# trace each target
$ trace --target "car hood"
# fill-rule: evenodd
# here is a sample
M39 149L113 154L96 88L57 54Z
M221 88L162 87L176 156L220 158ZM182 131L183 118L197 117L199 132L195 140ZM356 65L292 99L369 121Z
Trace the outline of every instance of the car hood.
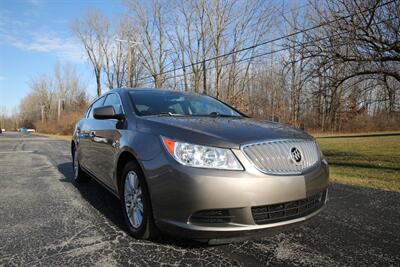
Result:
M154 133L178 140L197 144L231 148L238 148L244 144L253 142L280 139L312 139L311 136L300 130L288 125L272 122L248 118L207 117L146 117L138 125L142 131L147 131L154 134Z

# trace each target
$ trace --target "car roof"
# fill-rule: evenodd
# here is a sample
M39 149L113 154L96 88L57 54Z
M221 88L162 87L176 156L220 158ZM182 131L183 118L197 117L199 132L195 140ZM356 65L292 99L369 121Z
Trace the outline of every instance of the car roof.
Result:
M186 93L190 93L192 92L187 92L173 89L163 88L117 88L109 91L107 92L118 91L132 91L130 90L140 91L161 92L173 92Z
M132 91L147 92L153 92L155 93L160 92L164 92L179 93L189 95L199 95L197 96L205 95L200 93L195 92L181 91L181 90L162 88L115 88L103 94L102 96L112 92L119 92L119 93Z
M111 93L120 93L132 91L132 90L137 91L157 92L173 92L187 94L200 95L200 94L192 92L188 92L171 89L163 88L147 88L143 87L145 88L114 88L108 91L107 91L100 96L96 97L95 99L91 101L89 106L90 106L96 101L100 98L105 96Z

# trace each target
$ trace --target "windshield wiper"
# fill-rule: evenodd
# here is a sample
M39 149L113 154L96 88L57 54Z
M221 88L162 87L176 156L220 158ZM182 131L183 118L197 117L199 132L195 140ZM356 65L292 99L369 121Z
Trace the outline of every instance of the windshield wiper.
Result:
M174 117L183 116L185 115L169 112L161 112L157 115L160 116L169 116Z
M220 114L222 113L216 112L212 112L207 115L195 114L196 115L190 114L181 114L169 112L161 112L155 116L165 116L176 117L193 116L202 116L219 117L227 117L236 118L240 118L243 116L234 115Z
M208 114L210 115L208 116L215 117L240 117L242 116L232 115L222 114L218 112L212 112Z

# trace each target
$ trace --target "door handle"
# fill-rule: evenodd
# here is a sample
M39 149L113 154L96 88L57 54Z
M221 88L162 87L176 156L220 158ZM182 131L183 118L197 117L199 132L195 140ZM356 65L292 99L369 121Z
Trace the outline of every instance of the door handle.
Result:
M117 140L116 139L113 143L112 141L112 147L114 148L118 148L120 144L121 143Z

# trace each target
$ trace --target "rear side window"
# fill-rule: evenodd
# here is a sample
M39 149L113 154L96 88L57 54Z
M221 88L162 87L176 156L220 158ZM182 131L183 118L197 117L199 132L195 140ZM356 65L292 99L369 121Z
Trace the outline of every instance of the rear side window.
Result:
M88 113L88 118L93 118L93 111L95 108L103 106L103 104L105 97L101 97L101 98L94 102L91 107L90 110L89 115Z
M116 94L111 94L107 95L106 99L103 105L104 106L109 106L109 105L113 106L116 113L122 113L122 105L120 99L120 97Z

